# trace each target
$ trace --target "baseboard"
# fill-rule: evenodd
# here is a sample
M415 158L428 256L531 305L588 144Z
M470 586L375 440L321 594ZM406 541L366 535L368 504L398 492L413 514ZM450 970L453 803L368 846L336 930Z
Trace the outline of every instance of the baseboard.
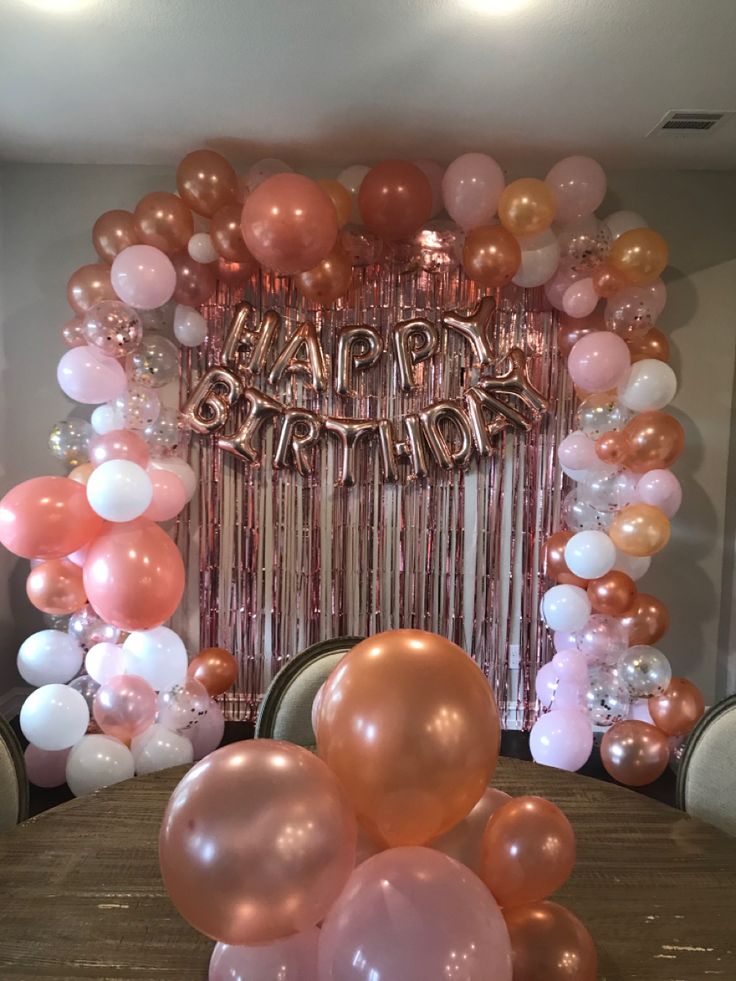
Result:
M21 707L28 695L33 689L26 686L15 686L0 696L0 717L4 718L6 721L10 721L18 715Z

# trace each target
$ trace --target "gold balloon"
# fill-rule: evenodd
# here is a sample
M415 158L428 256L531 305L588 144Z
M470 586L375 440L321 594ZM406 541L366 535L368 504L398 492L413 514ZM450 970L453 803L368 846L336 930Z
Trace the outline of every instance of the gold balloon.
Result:
M554 194L551 188L543 181L532 178L523 178L513 182L506 187L500 197L498 208L499 219L504 227L515 236L535 235L547 229L554 219L556 207Z
M630 284L641 286L646 286L655 282L667 266L668 258L668 247L664 238L658 233L648 228L636 228L622 234L612 245L609 260L610 264L622 274Z
M339 181L331 179L318 180L318 183L330 198L335 208L337 216L338 226L340 228L344 227L350 219L352 211L353 200L348 190Z
M94 469L94 464L87 462L76 465L69 473L68 478L81 484L86 485Z
M641 557L654 555L666 546L670 537L670 522L660 509L644 503L636 503L628 506L618 512L609 529L609 536L618 549L627 554Z
M422 845L449 830L469 813L484 794L498 759L500 732L498 713L490 685L474 661L458 647L444 638L419 630L399 630L382 633L361 642L347 654L326 682L317 717L317 750L343 786L363 828L378 842L387 846Z
M521 251L518 241L509 231L498 225L476 227L469 231L466 237L463 249L463 265L465 273L470 279L484 287L497 288L507 285L518 271L521 263Z

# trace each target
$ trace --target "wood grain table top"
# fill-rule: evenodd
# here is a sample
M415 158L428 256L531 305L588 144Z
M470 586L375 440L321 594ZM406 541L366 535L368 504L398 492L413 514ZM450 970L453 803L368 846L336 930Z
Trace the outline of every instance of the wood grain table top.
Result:
M162 814L170 793L187 768L179 768L126 782L50 810L0 836L0 980L5 981L151 981L205 981L212 944L181 920L165 894L158 870L157 839ZM513 795L539 794L557 803L570 818L578 839L578 861L571 879L556 897L584 920L599 948L599 981L736 981L736 840L665 805L614 785L512 759L501 759L493 784Z

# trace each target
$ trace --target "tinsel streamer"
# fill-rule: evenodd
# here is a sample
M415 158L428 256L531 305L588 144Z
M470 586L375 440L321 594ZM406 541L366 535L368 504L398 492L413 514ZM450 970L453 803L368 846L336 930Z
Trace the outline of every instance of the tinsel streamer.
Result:
M261 464L253 467L217 450L215 437L190 436L186 454L200 477L199 492L177 526L176 536L194 580L175 622L193 647L219 645L234 651L240 666L236 691L222 698L230 719L253 719L264 691L282 665L310 643L342 635L366 635L398 626L417 627L445 635L469 651L491 681L508 725L528 727L534 720L533 680L538 666L548 659L548 636L538 617L543 578L541 544L559 518L561 480L555 462L557 443L568 427L573 401L557 351L557 317L547 306L542 291L511 288L498 294L490 341L499 358L515 345L526 352L532 383L550 399L550 411L527 433L504 429L493 454L464 471L432 469L428 479L402 478L396 485L382 482L375 446L366 444L357 453L355 487L338 486L339 457L334 440L321 441L311 475L273 469L274 430L263 428ZM373 368L353 374L354 399L334 394L331 362L328 392L318 394L294 377L275 394L284 401L330 416L397 420L442 398L457 398L480 374L467 341L440 325L443 312L471 310L481 294L444 252L424 249L421 265L411 255L356 271L350 296L322 312L308 308L287 280L265 274L238 290L221 289L204 310L210 327L206 344L181 358L180 391L182 402L205 369L218 361L234 303L247 298L259 317L271 307L284 318L279 343L302 321L311 320L320 325L325 352L334 357L336 332L344 324L364 323L378 329L387 351ZM423 316L440 327L440 348L436 355L416 368L416 388L406 395L397 386L390 339L396 322Z

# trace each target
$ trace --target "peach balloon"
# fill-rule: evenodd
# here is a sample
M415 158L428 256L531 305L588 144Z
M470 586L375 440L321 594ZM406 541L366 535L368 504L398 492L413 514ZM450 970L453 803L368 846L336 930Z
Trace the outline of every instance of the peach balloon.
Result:
M666 605L660 600L652 595L639 592L632 605L619 618L621 623L628 632L629 646L644 645L653 645L665 635L669 625L669 614Z
M699 688L686 678L677 676L672 678L666 691L661 695L650 698L648 704L650 714L656 727L668 736L683 736L689 734L705 712L704 698Z
M444 638L419 630L398 630L381 633L358 644L344 658L326 682L319 708L317 750L344 787L362 826L375 841L392 846L423 844L447 831L468 814L485 792L497 762L500 740L498 713L490 685L474 661L461 649Z
M68 475L68 479L72 480L84 485L86 484L94 468L93 464L89 462L78 465L71 470Z
M621 272L609 262L604 262L593 268L591 275L593 287L598 296L608 299L620 292L628 286L628 282Z
M659 778L668 766L670 755L669 742L667 736L655 726L638 720L627 720L616 723L604 734L600 748L601 760L607 773L620 783L632 787L639 787L647 785Z
M480 876L502 907L516 906L544 899L563 885L571 875L575 862L575 835L568 819L553 803L541 797L525 796L512 799L493 814L485 830L481 850Z
M324 918L344 888L355 862L357 826L339 783L320 759L301 747L285 742L262 739L232 744L215 751L191 769L175 789L164 814L158 845L163 882L176 908L191 925L209 937L232 945L263 944L313 927Z
M587 592L593 608L596 613L612 616L620 616L630 609L637 596L637 588L633 579L625 573L618 570L612 570L605 575L589 582Z
M595 442L595 451L598 458L602 461L608 464L620 466L625 464L629 449L629 444L622 432L614 431L602 433Z
M668 246L663 237L652 229L646 228L636 228L625 232L613 242L609 258L611 265L627 279L628 283L638 286L647 286L655 283L668 264Z
M609 536L618 549L626 554L641 557L655 555L667 545L671 533L669 520L659 508L643 503L636 503L628 506L617 512L608 530Z
M67 296L69 304L77 314L83 315L94 305L104 300L118 299L112 287L110 266L101 263L84 265L75 271L69 279L67 287Z
M407 161L399 160L388 160L375 165L363 179L358 194L358 205L363 222L370 231L389 242L407 239L420 229L423 224L428 221L432 210L432 190L429 180L419 167Z
M627 466L635 473L644 473L653 469L667 469L679 458L684 448L685 438L683 428L679 421L669 414L658 411L645 411L634 416L623 431L628 443Z
M140 434L134 431L125 429L116 429L103 434L94 435L90 441L89 448L90 464L94 467L111 460L128 460L145 468L150 460L150 447Z
M27 578L26 589L29 600L38 609L47 614L60 616L72 613L84 606L86 599L81 568L68 558L46 560L33 568Z
M247 247L256 260L268 269L284 274L292 274L312 268L329 254L336 242L338 231L336 211L329 196L315 181L298 174L282 173L269 178L261 184L246 198L242 213L242 232Z
M141 199L136 206L134 214L136 232L139 242L152 246L167 254L179 251L185 248L194 232L194 223L191 211L181 198L168 192L152 192Z
M337 180L329 179L318 180L319 186L327 193L331 200L336 211L338 227L341 228L345 226L350 219L352 211L352 196L345 186Z
M339 242L333 249L330 254L313 268L298 274L294 278L294 282L297 289L301 294L319 306L325 306L344 296L349 291L352 279L352 264L349 257Z
M111 210L102 214L94 224L92 232L92 241L96 252L103 261L110 264L119 253L128 247L140 243L135 226L135 216L127 210Z
M205 148L191 152L184 157L177 168L176 180L179 193L184 202L197 214L210 218L222 207L237 200L238 192L238 176L225 158L217 152Z
M553 191L545 182L534 178L522 178L507 185L501 195L498 207L498 214L502 225L514 236L523 236L536 235L549 228L555 216L556 204Z
M519 269L521 262L521 249L518 242L511 233L500 225L474 227L466 236L463 251L463 267L468 278L484 287L497 288L508 284Z
M655 359L668 363L670 354L670 345L666 336L658 327L652 327L644 334L637 334L625 338L629 348L632 364L642 360Z
M598 960L595 945L588 930L572 912L553 902L545 901L517 907L503 911L512 949L513 969L513 981L596 981L598 974Z
M82 484L64 477L37 477L15 486L0 501L0 541L10 552L21 557L47 559L62 558L80 549L99 534L104 524L103 519L92 510L87 500L86 489Z
M216 249L220 256L230 262L253 262L252 257L244 241L241 225L242 206L236 203L226 205L215 213L211 221L209 234Z
M216 277L214 269L211 265L198 263L190 257L189 253L185 250L170 256L176 275L176 284L173 296L174 301L178 304L194 307L200 306L211 298L216 291Z
M188 677L197 680L204 686L211 697L215 697L224 693L230 689L237 679L237 661L231 653L221 648L211 647L203 650L190 661L187 672Z
M145 630L161 625L171 616L179 604L184 590L184 565L178 549L162 529L148 520L140 519L108 527L90 546L83 569L85 588L90 604L104 621L128 631Z

